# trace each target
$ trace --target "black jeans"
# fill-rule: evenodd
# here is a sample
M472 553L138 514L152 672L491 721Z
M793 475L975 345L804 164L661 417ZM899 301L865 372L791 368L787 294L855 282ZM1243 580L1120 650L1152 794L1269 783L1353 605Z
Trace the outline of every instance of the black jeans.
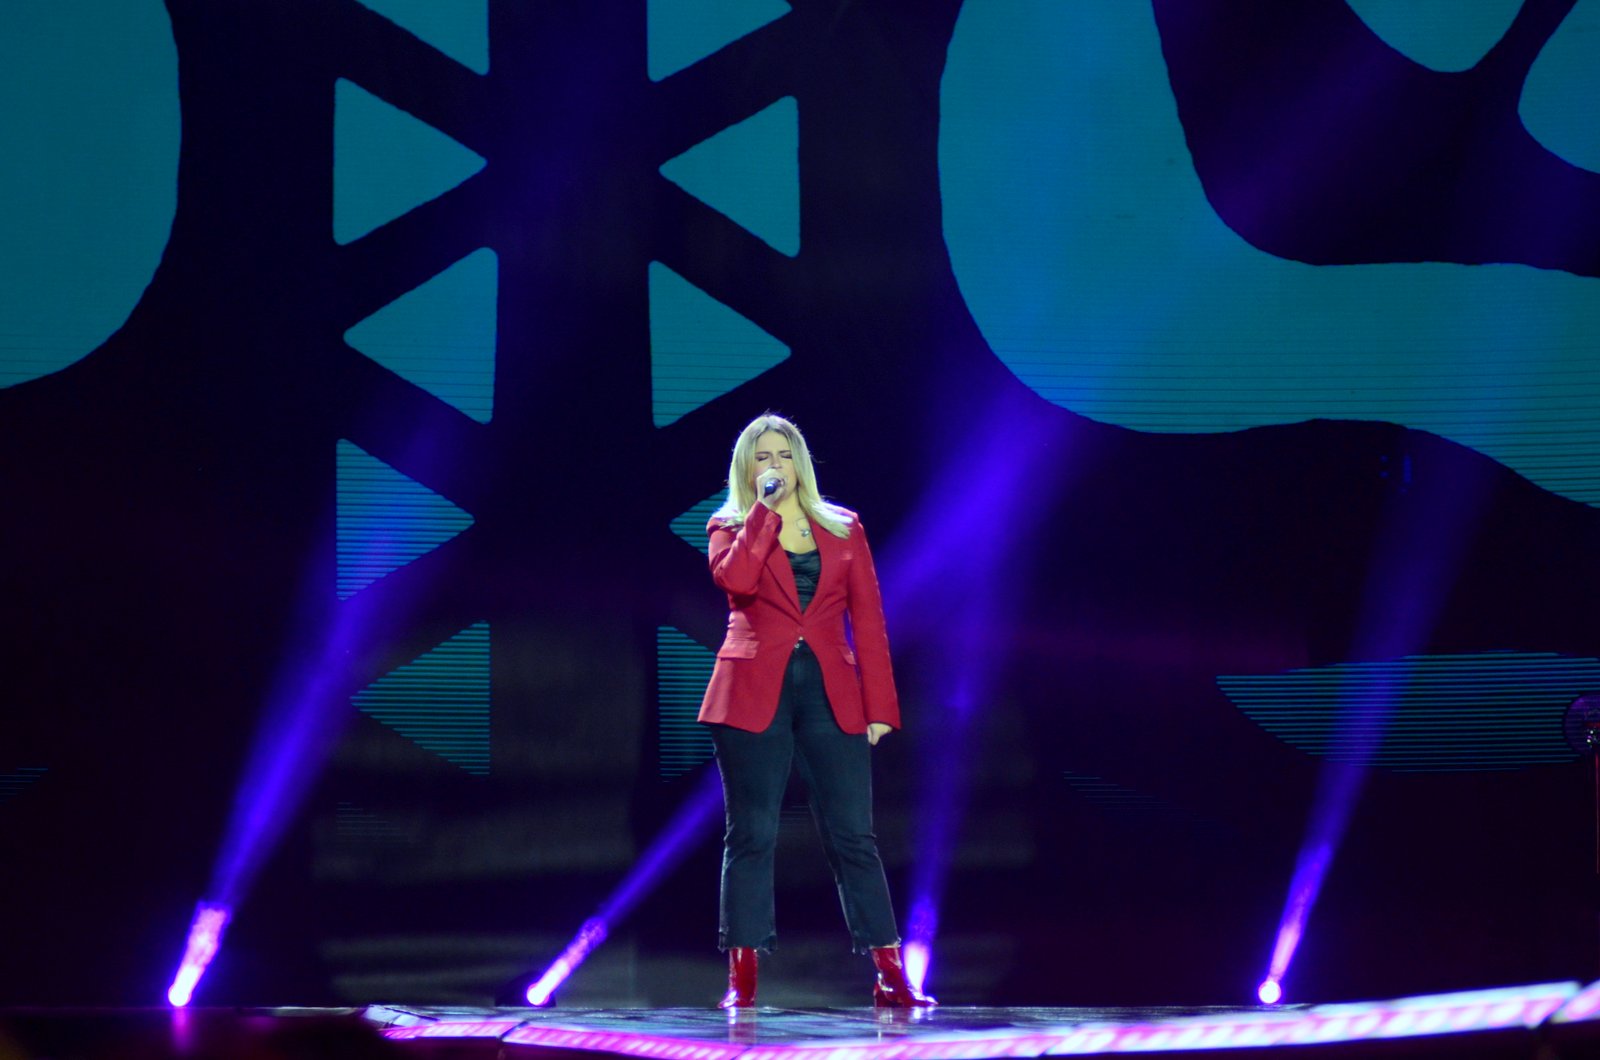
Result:
M774 863L781 803L793 762L808 790L810 805L837 887L854 950L895 945L900 939L872 825L870 748L865 735L847 735L838 727L826 698L820 666L808 647L798 646L788 668L774 721L764 732L753 733L725 725L710 726L724 789L726 826L721 882L719 947L751 947L769 951L775 942Z

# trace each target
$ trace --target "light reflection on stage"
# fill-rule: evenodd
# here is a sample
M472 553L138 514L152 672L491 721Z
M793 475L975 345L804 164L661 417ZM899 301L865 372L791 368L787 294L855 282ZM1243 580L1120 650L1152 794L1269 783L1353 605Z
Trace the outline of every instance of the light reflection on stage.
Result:
M559 1049L674 1060L942 1060L1120 1053L1187 1053L1239 1048L1326 1046L1380 1040L1414 1040L1422 1056L1435 1039L1443 1056L1466 1042L1495 1038L1514 1049L1519 1038L1555 1057L1562 1037L1572 1046L1581 1038L1591 1047L1600 1019L1600 986L1561 982L1372 1002L1250 1008L970 1008L951 1006L916 1012L864 1009L799 1010L760 1008L729 1014L713 1009L482 1010L372 1006L364 1014L390 1041L487 1038L533 1050Z

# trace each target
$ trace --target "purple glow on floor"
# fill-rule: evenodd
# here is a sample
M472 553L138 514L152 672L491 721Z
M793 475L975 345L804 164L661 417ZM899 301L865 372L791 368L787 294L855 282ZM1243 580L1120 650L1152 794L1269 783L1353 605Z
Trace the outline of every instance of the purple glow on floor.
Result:
M224 932L231 917L231 910L226 907L202 903L197 909L187 937L184 955L167 993L168 1001L173 1007L182 1008L188 1005L199 982L218 950Z
M902 948L902 961L908 981L919 992L923 990L931 960L931 951L928 941L907 941Z
M529 1013L527 1019L494 1019L454 1012L435 1018L386 1009L377 1021L390 1040L498 1037L502 1042L672 1060L984 1060L990 1058L1149 1052L1171 1053L1286 1046L1322 1045L1374 1039L1405 1039L1512 1029L1532 1030L1572 1009L1595 988L1580 993L1578 983L1564 982L1366 1003L1322 1005L1302 1010L1232 1011L1166 1018L1114 1019L1103 1010L1086 1010L1084 1022L1032 1023L1024 1010L975 1010L976 1025L967 1026L943 1009L936 1020L910 1021L880 1017L878 1033L863 1028L863 1037L839 1038L833 1024L819 1029L819 1012L775 1012L762 1015L761 1037L743 1037L743 1027L714 1028L700 1011L598 1012L588 1019L577 1013ZM1008 1013L1022 1021L998 1028L991 1020ZM839 1019L853 1023L860 1017L841 1013ZM619 1016L629 1029L618 1030Z
M561 954L526 992L526 999L530 1005L537 1007L547 1004L555 990L587 957L590 952L604 941L608 933L606 920L595 917L585 922L578 932Z
M902 958L908 979L917 990L923 991L932 958L932 942L937 932L938 920L938 911L929 894L919 890L913 902L902 951Z
M672 818L593 916L586 921L561 953L526 991L528 1003L536 1007L547 1005L555 991L605 939L613 927L700 841L705 838L722 805L720 775L714 766L703 771L700 781Z

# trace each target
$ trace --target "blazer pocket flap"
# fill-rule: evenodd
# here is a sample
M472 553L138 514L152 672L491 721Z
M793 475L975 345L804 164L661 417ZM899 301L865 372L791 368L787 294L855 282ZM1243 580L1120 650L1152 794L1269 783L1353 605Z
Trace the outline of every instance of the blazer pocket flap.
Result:
M853 650L847 646L841 646L841 651L844 658L847 663L853 667L856 663L856 656Z
M727 639L717 652L717 658L738 658L747 659L756 657L759 642L753 638Z

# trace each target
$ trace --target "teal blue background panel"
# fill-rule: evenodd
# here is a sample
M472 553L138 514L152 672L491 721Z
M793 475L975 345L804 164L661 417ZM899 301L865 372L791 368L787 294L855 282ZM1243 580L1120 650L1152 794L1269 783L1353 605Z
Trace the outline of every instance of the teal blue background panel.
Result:
M1571 164L1593 171L1600 171L1600 39L1600 0L1579 0L1541 52L1530 71L1519 101L1519 113L1526 128L1542 145Z
M790 348L754 324L659 263L649 265L649 297L653 420L656 427L664 427L788 358Z
M335 83L333 201L333 233L337 243L348 243L451 189L484 167L486 160L453 139L342 77Z
M363 5L387 18L458 62L479 73L487 73L490 66L488 0L360 0Z
M178 156L181 136L177 53L169 17L161 0L6 0L0 7L0 142L6 146L0 186L0 388L64 369L96 348L121 327L151 281L167 244L176 208Z
M494 394L498 260L494 252L485 248L474 252L350 328L344 338L355 349L482 423L491 420Z
M725 129L665 163L660 169L663 175L782 252L793 257L800 249L798 150L798 107L794 97L784 97L747 119Z
M353 701L357 709L420 746L472 774L487 775L490 770L490 628L487 622L473 625L414 660L394 670L355 695Z
M726 499L726 491L719 491L672 519L670 525L675 534L698 553L705 555L708 547L708 536L706 527L711 515L719 509Z
M1419 64L1438 71L1461 71L1474 66L1503 35L1523 5L1522 0L1371 0L1345 0L1374 33L1393 48Z
M659 80L685 67L769 22L788 13L790 7L781 0L647 0L647 68L651 79Z
M942 84L939 152L944 231L962 295L994 353L1025 383L1053 403L1103 422L1150 432L1217 432L1318 418L1388 421L1438 434L1484 453L1549 490L1592 504L1600 501L1600 292L1595 279L1514 264L1464 265L1433 263L1315 266L1270 255L1247 244L1218 218L1201 190L1179 122L1150 5L1119 0L986 0L961 9ZM1566 117L1593 130L1592 61L1577 85L1562 87ZM1458 27L1475 35L1494 20L1487 11ZM1575 59L1562 63L1563 77L1579 76Z
M351 443L341 440L337 445L336 585L339 597L349 597L377 579L431 551L472 524L473 518L454 504Z
M1562 723L1566 708L1578 697L1600 689L1600 659L1510 651L1461 655L1410 656L1390 661L1349 663L1263 675L1218 676L1217 684L1238 709L1275 737L1311 755L1336 761L1369 764L1400 772L1443 772L1514 769L1572 761L1576 756L1565 742Z
M708 732L696 719L715 660L715 653L673 627L659 627L657 631L658 729L659 776L665 780L685 775L712 758L712 746Z

